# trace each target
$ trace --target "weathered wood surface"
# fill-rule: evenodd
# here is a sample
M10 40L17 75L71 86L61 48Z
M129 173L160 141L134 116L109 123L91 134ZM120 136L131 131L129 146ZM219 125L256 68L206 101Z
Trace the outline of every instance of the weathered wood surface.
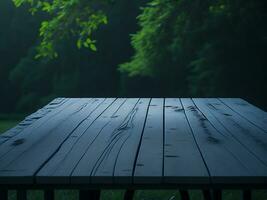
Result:
M149 106L148 111L146 122L143 133L138 156L137 155L137 160L135 164L134 179L134 183L161 183L163 174L163 158L164 154L163 150L164 142L164 129L163 131L164 121L163 115L164 107L164 99L161 98L157 99L152 99Z
M52 101L48 105L29 116L16 126L0 136L0 184L63 184L120 185L124 184L131 185L163 185L184 184L188 185L227 184L248 184L267 185L267 113L241 99L221 98L121 98L85 98L81 99L67 98L59 98Z
M210 175L206 167L201 154L199 150L198 144L196 144L195 140L186 116L182 105L180 99L165 99L165 132L164 159L164 179L166 183L177 183L175 182L187 183L188 179L191 183L192 179L196 183L210 182L207 178Z

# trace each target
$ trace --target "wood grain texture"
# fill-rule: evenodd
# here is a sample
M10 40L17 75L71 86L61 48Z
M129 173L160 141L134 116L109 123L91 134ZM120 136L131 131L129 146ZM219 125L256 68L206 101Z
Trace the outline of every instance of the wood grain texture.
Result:
M75 168L83 157L92 144L96 139L101 132L107 125L111 123L112 119L116 116L116 113L127 99L117 99L113 103L114 99L107 99L100 108L96 110L97 115L100 114L95 120L89 118L85 125L78 128L68 140L64 143L56 154L50 160L40 171L37 175L36 180L39 183L67 183L71 184L71 177L73 172Z
M18 134L13 135L10 139L0 146L0 158L16 147L19 143L23 142L23 138L27 137L31 137L31 135L35 135L35 137L39 137L38 133L36 131L43 127L47 126L49 123L49 127L53 128L52 127L50 124L51 120L54 117L58 118L59 117L60 117L62 111L72 105L75 101L71 99L69 99L66 105L64 105L54 110L50 113L34 123L31 124L31 125L24 127L24 129ZM5 138L5 135L11 133L8 131L3 135ZM55 122L54 126L58 125Z
M266 181L267 169L265 164L252 152L236 138L236 132L231 132L226 128L222 122L222 117L219 118L215 115L219 113L219 109L214 109L219 103L217 101L215 106L212 102L212 99L203 99L197 98L199 99L193 99L194 103L201 112L216 130L228 140L224 145L231 154L248 169L248 173L241 178L245 178L251 182L255 181L259 183L259 182L263 183ZM225 113L222 115L226 116L229 114ZM242 183L243 179L240 179L241 184ZM238 179L235 180L238 181Z
M91 104L94 100L86 99L82 99L78 100L74 100L74 103L60 113L60 115L56 115L49 119L49 123L38 127L38 131L27 128L21 133L19 135L12 138L0 146L0 152L9 152L4 154L0 154L0 179L1 183L11 180L11 183L15 182L22 181L21 183L32 183L33 181L34 174L39 168L59 146L67 136L84 117L80 115L86 115L88 110L87 109Z
M125 130L131 117L134 113L134 108L138 103L139 99L133 98L131 99L127 99L109 118L108 123L106 123L104 127L103 124L100 130L94 130L98 132L97 136L87 149L87 150L75 168L71 176L71 181L75 183L100 183L98 182L107 183L112 183L112 175L111 171L105 171L101 171L107 163L106 161L109 160L109 156L112 151L119 151L120 145L119 141L121 130ZM116 161L113 156L111 162ZM107 176L102 174L106 172Z
M205 103L209 110L220 122L231 134L236 140L244 146L260 160L267 166L267 135L264 131L252 124L235 112L221 102L217 99L213 98L208 98L210 99L205 99Z
M165 126L164 163L164 182L168 183L191 184L209 184L209 175L206 167L202 157L196 144L193 137L192 132L187 121L184 110L179 99L165 99L165 122L164 120Z
M107 160L105 165L101 165L105 168L102 168L103 171L110 171L110 175L113 176L113 182L118 183L125 183L129 184L132 183L132 177L134 169L135 162L136 156L137 158L138 149L145 122L147 116L148 106L150 102L150 99L141 99L130 114L126 119L122 127L117 134L120 134L119 139L118 137L117 145L119 145L118 151L112 151L109 156ZM111 156L115 156L115 161L110 161L114 158ZM109 169L106 169L108 165ZM120 139L120 144L119 142Z
M27 117L18 125L0 136L0 184L42 184L91 185L99 187L103 185L126 185L130 186L141 185L153 186L158 185L167 186L174 185L202 185L215 184L234 185L251 184L267 186L267 147L266 112L241 99L219 98L119 98L57 98L44 107Z
M238 98L220 98L219 100L221 101L230 108L241 116L248 120L248 121L252 123L256 126L260 128L267 133L267 112L266 112L262 110L242 99Z
M60 161L60 165L56 166L55 170L52 175L61 181L60 178L63 178L65 183L66 178L67 176L69 184L70 182L71 184L73 180L72 175L75 169L80 161L85 155L88 150L94 142L98 136L106 126L111 123L112 119L116 116L116 113L120 108L126 100L127 99L116 99L116 101L110 106L93 122L79 138L74 144L69 151L65 156L64 148L69 148L67 143L63 147L61 152L63 153L63 158L61 162ZM87 181L88 178L83 178ZM79 176L77 176L77 179L79 179ZM90 162L90 159L87 160Z
M30 126L31 124L35 123L36 126L38 120L38 123L39 124L45 123L47 119L51 118L51 117L59 112L65 107L64 104L66 105L68 103L69 99L63 98L56 98L47 105L42 108L38 110L34 113L28 116L22 121L17 125L4 133L0 135L0 145L21 132L26 128Z
M58 150L53 156L39 171L36 176L36 182L44 184L61 183L70 183L70 176L72 171L77 164L80 158L83 154L87 146L93 139L94 135L90 133L90 129L94 122L99 118L102 113L107 114L112 107L109 108L115 100L113 97L108 99L102 100L98 103L94 105L93 110L79 126L78 128L74 130L64 143L62 144Z
M141 144L135 166L134 177L134 183L141 183L145 184L148 183L152 183L157 184L162 183L163 179L163 145L164 133L163 124L163 120L164 98L153 98L150 103L148 113L144 130L142 137Z
M236 148L240 148L240 146L234 146L239 143L232 143L233 138L225 134L217 129L203 114L194 103L191 99L181 99L182 103L191 128L194 134L194 136L202 154L208 168L211 178L211 182L215 184L225 183L232 184L242 184L246 180L250 179L250 182L258 182L265 183L265 177L259 176L257 172L251 171L239 158L233 150Z

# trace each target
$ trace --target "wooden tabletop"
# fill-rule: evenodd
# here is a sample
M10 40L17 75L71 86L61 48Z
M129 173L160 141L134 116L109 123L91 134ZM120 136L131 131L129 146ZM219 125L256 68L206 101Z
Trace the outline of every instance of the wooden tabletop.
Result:
M43 108L32 114L18 125L0 136L0 184L53 184L124 185L168 185L179 184L183 185L228 184L250 184L267 185L267 113L241 99L209 98L210 99L198 98L194 99L188 98L92 98L57 98Z

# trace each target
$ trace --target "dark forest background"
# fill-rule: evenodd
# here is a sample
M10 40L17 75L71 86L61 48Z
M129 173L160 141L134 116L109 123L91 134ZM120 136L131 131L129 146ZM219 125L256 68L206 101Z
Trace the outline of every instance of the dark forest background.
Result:
M42 58L36 59L36 47L40 44L39 29L41 22L50 17L45 13L40 12L34 15L28 12L29 8L26 4L16 8L11 0L0 0L0 113L24 113L31 112L56 97L180 97L241 97L267 110L267 1L261 0L132 0L114 0L105 11L108 18L108 23L99 27L93 35L96 42L97 51L92 51L86 48L77 48L75 37L69 37L57 43L58 57L53 59L49 58Z

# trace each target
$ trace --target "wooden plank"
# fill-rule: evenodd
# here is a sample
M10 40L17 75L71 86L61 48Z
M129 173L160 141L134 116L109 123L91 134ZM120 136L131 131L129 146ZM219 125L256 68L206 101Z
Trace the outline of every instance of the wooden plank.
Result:
M80 190L79 193L79 200L100 200L101 191L99 190Z
M216 189L214 190L213 191L213 199L216 200L222 200L222 191L220 189Z
M26 127L18 134L14 133L16 134L12 135L13 133L8 131L7 133L4 133L4 136L12 134L11 135L11 137L7 136L9 140L7 141L5 141L5 143L0 145L0 159L7 153L11 151L12 149L16 148L17 145L13 145L11 144L16 144L24 138L28 136L29 135L37 135L35 131L35 130L45 126L47 122L48 124L54 117L57 118L61 113L63 111L74 103L74 99L69 99L63 106L59 106L61 107L55 109L48 114L43 117L30 125Z
M31 147L30 151L26 152L18 159L12 164L18 168L21 164L21 167L27 167L28 159L35 158L33 162L29 166L34 173L42 167L42 163L47 163L50 158L55 154L63 143L70 137L77 136L72 134L77 130L80 131L79 127L82 125L87 124L89 118L93 114L95 114L96 109L101 106L105 99L99 98L101 99L94 98L96 99L87 100L81 109L73 114L68 118L54 130L50 133L38 143ZM36 169L33 168L33 164L35 165ZM45 149L45 151L42 150Z
M135 191L133 190L126 190L124 194L124 200L133 200L134 199L134 195Z
M119 98L114 104L115 98L108 98L103 102L89 115L85 121L80 124L78 128L74 130L68 138L61 146L58 150L53 156L42 168L36 175L36 182L44 184L69 183L70 179L69 177L72 171L79 161L91 142L93 141L96 136L91 130L99 130L100 123L103 123L103 127L108 119L118 108L124 100Z
M242 196L243 198L243 200L251 200L252 198L252 194L251 190L247 189L249 190L243 190Z
M188 191L186 190L180 190L179 193L180 191L181 200L190 200L190 196Z
M165 99L165 124L164 165L164 183L187 184L209 184L209 175L206 167L202 157L196 144L190 128L185 115L184 110L179 99Z
M17 190L17 200L27 200L27 191L25 190Z
M267 112L264 111L249 103L242 99L236 98L221 98L218 100L220 100L234 111L252 123L260 128L267 133Z
M164 142L163 113L164 99L160 98L153 98L150 103L148 113L144 130L142 137L141 143L137 159L135 166L134 175L134 183L138 183L147 184L145 183L154 184L158 184L162 182L163 176L163 146Z
M108 158L111 151L116 148L120 147L116 145L117 139L120 135L117 135L118 131L125 129L127 129L128 121L134 113L134 109L140 99L133 98L135 99L127 99L122 105L110 118L109 122L103 128L103 123L100 130L91 130L97 132L97 136L93 142L90 145L86 152L81 159L75 168L71 176L71 183L90 183L94 182L101 183L112 183L112 176L97 176L98 170L101 166L106 164L105 160ZM113 156L112 159L116 159Z
M211 178L211 182L215 184L233 184L256 183L264 183L265 178L259 175L264 173L264 170L260 172L254 172L247 168L247 167L235 154L234 149L240 148L240 146L234 146L240 143L231 143L234 141L232 137L225 134L219 131L202 113L194 103L191 99L181 99L187 118L194 135L196 141L200 149L202 155L208 168ZM242 150L246 150L244 147Z
M235 112L228 107L217 99L210 98L208 99L199 99L198 102L202 102L207 109L209 109L209 112L213 114L215 118L220 121L220 122L228 131L231 135L236 140L245 147L259 159L263 163L267 166L267 134L262 130L250 123L245 119Z
M220 110L218 106L221 105L227 108L224 104L221 104L217 99L211 100L213 99L203 99L197 98L199 99L193 99L194 102L200 111L204 114L214 127L222 134L228 137L233 138L226 144L228 144L230 148L232 153L251 171L253 172L255 177L260 176L264 177L265 175L266 177L267 169L267 165L262 162L262 160L258 158L258 156L246 146L238 139L238 131L235 131L231 132L228 127L229 123L224 121L226 116L230 117L230 114L229 114L223 110L221 110L221 115L219 110ZM216 101L217 102L212 102L212 101Z
M92 177L92 183L98 183L98 181L102 181L99 183L103 183L102 180L111 182L122 183L132 183L132 177L134 164L138 149L139 144L145 121L150 100L151 99L141 99L136 105L129 113L119 125L111 134L112 136L110 145L104 158L96 169ZM108 133L103 133L104 134L110 134Z
M252 174L250 177L262 177L266 176L267 168L267 166L263 163L258 158L236 139L233 135L223 124L221 120L221 117L216 116L212 111L213 111L215 107L210 104L207 99L195 98L197 99L193 99L193 101L197 107L202 113L209 121L218 131L220 133L226 137L231 138L226 144L229 150L236 157L241 161ZM210 107L214 108L211 110L210 109Z
M107 105L100 106L105 110L97 119L92 121L88 120L90 121L86 124L89 124L84 132L79 130L79 131L75 133L74 137L70 137L71 138L65 142L59 150L50 160L40 171L37 175L36 180L39 183L70 183L70 178L75 168L86 152L87 150L94 141L103 128L107 126L116 115L115 114L127 99L122 99L118 98L110 107L107 101ZM73 141L70 139L75 139ZM107 108L105 111L106 106Z
M11 138L20 133L26 128L35 123L35 127L37 123L40 124L45 123L46 120L50 118L54 115L61 111L63 107L67 105L69 99L63 98L56 98L47 105L44 107L38 110L34 113L28 116L22 121L19 124L0 135L0 145L2 144ZM44 116L48 115L47 116L47 117Z
M18 135L22 138L18 139L17 140L16 136L7 142L3 144L5 148L8 143L14 141L11 144L14 148L6 154L0 158L0 183L7 183L8 180L11 183L32 183L34 174L49 157L56 151L58 147L73 130L78 126L81 121L85 119L92 110L93 105L97 101L93 99L82 99L80 100L75 100L74 104L69 107L58 115L54 116L49 122L37 129L32 133L25 132L25 134L21 133Z
M55 194L54 190L44 190L44 200L54 200L55 198Z
M203 199L206 200L212 200L211 193L211 191L207 189L203 190L202 191Z

